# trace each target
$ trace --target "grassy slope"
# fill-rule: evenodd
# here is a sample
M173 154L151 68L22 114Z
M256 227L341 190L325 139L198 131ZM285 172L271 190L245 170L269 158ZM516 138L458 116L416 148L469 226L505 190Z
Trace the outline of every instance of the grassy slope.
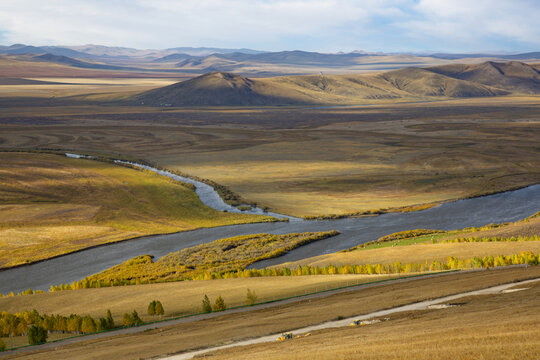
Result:
M537 310L540 305L540 281L527 286L527 290L506 294L500 294L466 298L456 301L465 304L454 308L417 312L402 313L390 316L390 320L373 325L353 328L343 328L314 332L312 336L284 343L275 343L235 348L231 350L221 351L204 359L267 359L284 360L314 358L323 360L363 358L375 359L440 359L457 360L474 359L537 359L540 342L540 316Z
M457 231L433 235L429 235L372 245L349 252L340 252L319 256L279 265L294 268L298 266L309 265L325 266L330 265L392 263L396 262L409 263L423 263L427 260L446 261L449 256L465 259L476 257L516 254L525 251L540 252L540 241L496 242L450 243L442 243L432 244L432 240L439 241L449 240L462 237L502 237L507 238L521 236L540 235L540 217L537 216L526 221L520 221L497 228L472 232L466 231Z
M26 359L44 359L69 357L77 360L101 358L105 357L119 359L147 358L225 343L230 341L271 334L336 319L338 316L349 317L426 299L439 297L449 294L463 292L521 279L540 276L540 267L530 267L476 272L465 274L454 274L441 277L424 279L343 293L320 299L313 299L249 313L224 315L218 318L173 326L167 328L136 334L86 342L48 350L5 357L8 359L15 358ZM481 320L505 324L509 318L502 322L498 312L490 312ZM272 348L275 355L286 354L287 348L291 343L286 342ZM445 322L438 319L439 326L448 326ZM209 282L211 286L220 282L216 280ZM404 336L401 331L392 336ZM258 281L263 279L234 279ZM452 326L463 326L458 321ZM425 332L417 337L425 338ZM379 334L374 338L387 337ZM265 344L261 348L265 348L271 345ZM107 291L111 289L92 289ZM340 340L334 339L334 344Z
M123 313L135 309L146 320L152 320L151 316L146 315L146 310L149 302L156 299L162 302L166 311L166 316L177 316L196 313L200 312L202 299L206 293L212 301L220 295L224 298L228 307L241 305L245 304L247 288L254 290L260 300L285 297L312 291L341 286L358 281L363 282L374 281L391 277L386 275L346 275L342 276L322 275L316 276L249 278L244 278L198 281L186 281L103 288L85 289L0 298L0 307L2 311L17 312L35 308L41 313L49 314L56 313L67 315L74 313L82 315L103 316L107 309L111 309L115 319L120 321Z
M181 231L190 229L265 220L264 217L218 212L203 205L193 190L158 175L91 160L69 159L60 155L20 153L0 153L0 266L8 266L38 260L95 245L143 235Z
M540 74L529 65L517 62L511 62L503 65L508 69L503 73L493 68L491 72L484 69L494 67L489 63L478 64L485 76L472 76L464 80L461 72L444 74L421 68L405 68L378 74L339 76L332 75L271 77L261 80L248 78L231 73L213 72L169 86L148 91L134 97L135 101L158 106L216 106L246 106L308 104L356 104L367 99L426 99L432 97L454 98L467 97L479 97L503 95L514 93L536 94L540 93Z

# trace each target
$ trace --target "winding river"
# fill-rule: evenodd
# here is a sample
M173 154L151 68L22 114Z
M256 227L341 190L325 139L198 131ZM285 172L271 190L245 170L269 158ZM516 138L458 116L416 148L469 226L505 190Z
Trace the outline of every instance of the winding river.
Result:
M334 220L304 221L294 218L287 222L235 225L201 229L165 235L148 236L140 239L97 247L31 265L0 271L0 292L5 294L11 291L18 292L29 288L46 290L52 285L72 282L103 270L133 257L144 254L150 254L158 258L168 253L192 246L213 241L222 238L263 232L277 234L296 232L337 230L342 233L335 237L311 243L296 249L280 257L256 263L254 267L262 267L333 252L352 247L390 233L417 228L429 228L446 230L518 220L531 215L540 209L540 184L521 189L482 197L446 203L436 207L418 212L386 214L374 217L350 218ZM222 201L210 186L211 191L197 191L203 203L218 209ZM177 180L192 183L199 189L203 184L187 178ZM178 176L167 172L145 167L166 176ZM261 213L261 209L253 209L254 213ZM233 208L227 211L240 211ZM140 167L143 165L131 164Z

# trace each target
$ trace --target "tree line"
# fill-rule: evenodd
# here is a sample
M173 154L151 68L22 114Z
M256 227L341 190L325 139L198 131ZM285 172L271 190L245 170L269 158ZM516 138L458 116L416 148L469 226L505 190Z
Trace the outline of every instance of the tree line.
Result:
M295 269L286 268L246 269L243 265L234 270L211 270L195 273L188 277L182 278L182 280L205 280L235 278L270 276L326 275L339 274L392 274L446 270L491 267L522 264L538 265L538 255L529 251L507 256L500 255L496 256L491 255L480 258L472 258L462 259L450 258L446 261L426 261L422 263L405 263L397 262L393 264L385 264L381 263L371 264L328 265L323 267L317 266L302 266ZM86 288L96 288L114 286L125 286L152 282L148 281L142 282L138 279L116 279L109 282L98 280L89 281L89 278L69 284L63 284L51 287L48 292ZM508 238L489 237L477 238L461 238L444 241L448 242L479 242L502 241L540 241L540 237L536 235L528 237L521 236ZM29 289L18 295L42 292ZM8 296L15 296L11 292Z
M5 350L5 344L2 340L1 337L5 337L28 336L29 344L32 345L46 342L49 333L89 334L113 329L117 327L114 321L111 311L107 310L106 316L96 319L88 315L84 316L73 314L69 316L64 316L56 314L49 315L40 313L35 309L31 311L25 311L17 313L0 312L0 352ZM128 327L143 324L143 320L139 316L136 310L130 313L124 313L122 319L122 326ZM158 315L164 315L165 311L161 301L154 300L148 304L148 314L153 316ZM222 298L223 303L224 309L226 308Z
M0 313L0 334L2 337L21 336L28 335L29 329L33 326L41 328L48 332L84 334L113 329L115 324L109 309L106 316L97 320L88 315L84 316L73 314L69 316L40 314L35 309L31 311L25 311L18 313L9 313L4 311Z

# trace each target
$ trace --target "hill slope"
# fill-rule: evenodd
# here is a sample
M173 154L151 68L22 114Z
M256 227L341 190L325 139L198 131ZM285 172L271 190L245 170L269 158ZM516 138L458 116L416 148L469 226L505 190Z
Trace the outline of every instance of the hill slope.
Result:
M514 61L506 63L498 63L488 62L476 65L464 65L460 64L426 68L409 67L377 74L349 75L322 75L287 76L257 79L250 79L234 74L215 71L189 80L139 94L134 99L140 103L159 106L244 106L314 104L353 104L368 99L411 99L480 97L506 95L514 93L533 94L540 94L540 72L534 66ZM191 58L183 61L187 63L209 69L208 58L202 59ZM221 59L223 66L227 60Z
M218 72L213 72L189 80L139 94L134 98L139 102L147 104L166 106L230 106L290 104L297 104L310 102L308 98L300 99L296 98L301 94L296 94L273 84L257 80L250 79L234 74Z
M423 96L466 97L477 97L501 95L509 94L508 92L500 89L490 88L482 83L478 83L457 78L443 74L436 73L428 69L414 68L406 68L398 70L392 71L380 75L380 77L391 83L394 87L412 94Z
M428 68L428 70L443 75L480 84L486 85L509 91L531 94L536 94L540 93L540 71L533 66L521 62L513 61L503 63L491 62L491 61L480 64L470 65L454 64Z

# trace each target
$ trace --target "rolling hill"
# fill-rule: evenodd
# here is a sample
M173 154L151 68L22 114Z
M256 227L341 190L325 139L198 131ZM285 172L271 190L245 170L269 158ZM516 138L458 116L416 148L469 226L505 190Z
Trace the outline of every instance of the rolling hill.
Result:
M429 68L430 71L457 79L464 80L515 92L530 94L535 94L540 93L540 71L531 65L516 61L512 61L504 63L493 62L489 61L481 64L467 65L457 64L447 65Z
M457 98L460 97L477 97L501 95L509 94L504 90L489 87L482 83L473 82L434 72L428 69L414 68L405 68L398 70L389 72L379 75L384 79L399 89L418 96L440 96Z
M148 91L138 95L134 98L137 102L151 105L166 106L241 106L285 104L296 104L310 102L296 100L294 94L288 93L287 89L263 81L250 79L234 74L218 72L212 72L186 81L177 83L164 87Z
M529 94L540 94L540 73L535 67L515 61L505 63L496 63L490 62L474 65L450 65L426 68L416 68L412 67L376 74L350 75L324 75L286 76L256 79L251 79L238 75L216 71L185 81L139 94L134 97L135 101L149 105L162 106L241 106L315 104L350 104L367 99L401 99L452 98L497 96L516 93ZM194 58L184 60L193 62Z

